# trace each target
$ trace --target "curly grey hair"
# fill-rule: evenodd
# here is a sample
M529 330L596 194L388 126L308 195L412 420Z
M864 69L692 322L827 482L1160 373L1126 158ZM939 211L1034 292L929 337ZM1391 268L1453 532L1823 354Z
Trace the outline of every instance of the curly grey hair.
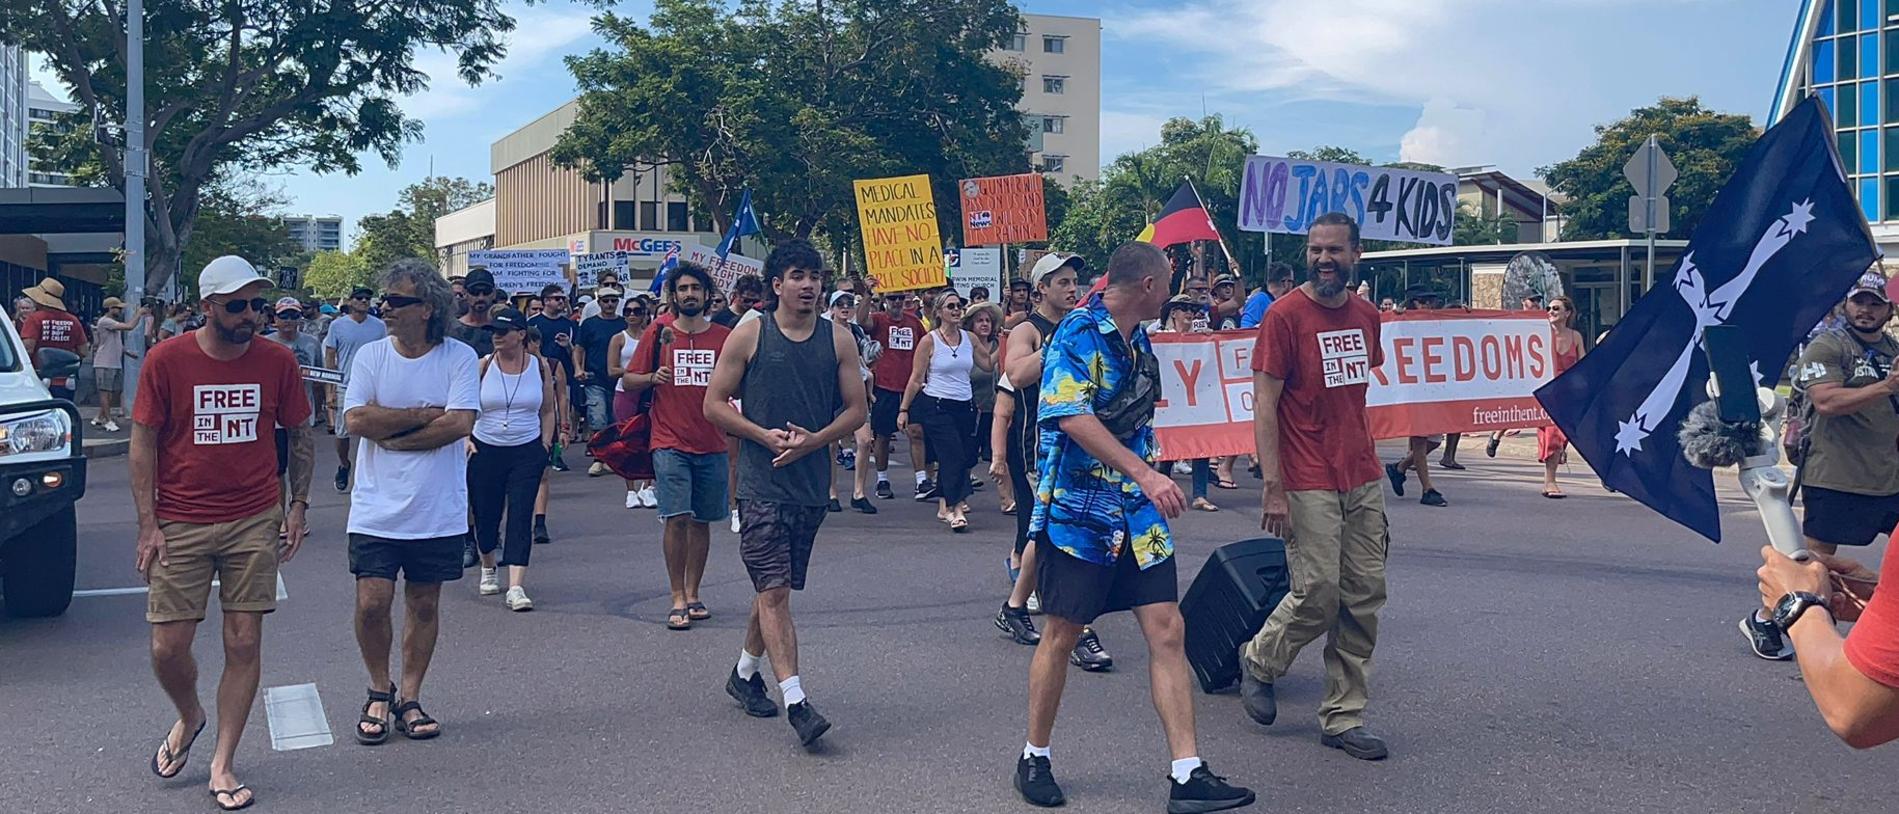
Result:
M418 258L407 258L392 262L380 275L380 288L385 291L393 284L399 282L407 283L413 287L416 296L424 301L431 309L425 338L431 346L444 341L450 320L454 314L452 287L432 263Z

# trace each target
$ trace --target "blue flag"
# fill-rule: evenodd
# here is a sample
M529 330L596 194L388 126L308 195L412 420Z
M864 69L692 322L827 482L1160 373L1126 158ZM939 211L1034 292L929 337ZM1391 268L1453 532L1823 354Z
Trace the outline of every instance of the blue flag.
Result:
M679 261L677 244L668 250L668 252L662 263L658 268L648 293L659 294L662 290L668 275L677 269Z
M746 235L762 234L762 230L756 218L751 201L751 194L748 188L743 191L741 201L732 225L724 235L717 249L717 257L723 261L732 251L738 239Z
M1710 207L1671 276L1657 276L1655 288L1640 299L1593 352L1536 392L1537 399L1606 484L1718 543L1720 524L1711 471L1692 467L1683 456L1676 433L1687 411L1707 398L1708 367L1699 342L1705 326L1731 325L1743 328L1757 380L1774 385L1794 348L1879 256L1861 212L1842 175L1831 126L1816 96L1807 98L1755 143Z

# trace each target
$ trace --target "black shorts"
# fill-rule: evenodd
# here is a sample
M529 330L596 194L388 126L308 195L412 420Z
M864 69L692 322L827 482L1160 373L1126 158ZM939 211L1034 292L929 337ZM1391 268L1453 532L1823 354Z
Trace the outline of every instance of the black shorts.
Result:
M740 539L741 558L758 593L777 588L802 590L817 531L828 514L826 506L802 506L741 498L738 503L741 524Z
M1868 496L1807 485L1802 487L1802 497L1805 508L1802 533L1813 540L1838 546L1867 546L1879 535L1890 533L1899 522L1899 494L1884 496Z
M1178 601L1177 565L1175 556L1144 570L1139 568L1131 551L1124 552L1114 566L1104 566L1079 559L1055 546L1044 532L1037 532L1037 588L1043 612L1078 624L1089 624L1102 614L1152 604Z
M898 432L898 415L901 408L902 392L874 387L873 400L871 407L871 429L876 436L883 437L894 435Z
M445 537L402 540L384 538L351 532L348 536L350 569L357 578L376 578L394 581L399 575L409 583L438 583L457 580L462 576L462 556L467 536L460 534Z

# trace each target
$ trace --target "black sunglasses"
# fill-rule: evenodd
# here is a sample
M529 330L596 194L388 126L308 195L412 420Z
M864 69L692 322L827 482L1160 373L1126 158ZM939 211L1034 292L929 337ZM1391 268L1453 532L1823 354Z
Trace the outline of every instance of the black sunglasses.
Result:
M383 294L380 303L384 309L395 308L399 309L424 302L422 298L390 294Z
M276 314L277 319L282 320L300 320L304 317L302 311L291 310L293 311L283 311Z
M366 302L372 300L372 295L368 293L364 293L350 296L351 300L363 301Z
M219 302L227 313L232 315L241 314L249 310L261 313L267 312L270 306L270 301L264 298L255 298L247 300L230 300Z
M467 294L475 296L485 296L494 294L496 289L493 286L485 284L477 284L479 285L466 287L465 290Z

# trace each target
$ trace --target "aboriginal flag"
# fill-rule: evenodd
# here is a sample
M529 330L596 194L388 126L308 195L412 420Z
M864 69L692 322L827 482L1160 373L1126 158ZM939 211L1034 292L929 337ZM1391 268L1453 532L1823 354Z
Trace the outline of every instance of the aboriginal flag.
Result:
M1208 213L1200 202L1190 183L1182 182L1155 218L1136 239L1162 248L1195 240L1218 240L1220 236L1212 223Z

